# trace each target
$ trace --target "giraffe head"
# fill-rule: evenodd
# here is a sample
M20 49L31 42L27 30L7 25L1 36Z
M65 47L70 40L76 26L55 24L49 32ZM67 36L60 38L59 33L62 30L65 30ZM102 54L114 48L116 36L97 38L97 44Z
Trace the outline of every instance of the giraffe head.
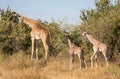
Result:
M17 13L15 12L14 12L12 12L12 16L19 17L21 16Z
M18 17L20 16L15 12L12 12L12 14L9 19L10 20L14 22L14 23L18 23L19 21Z
M64 31L65 36L66 38L70 38L71 33L67 32Z
M81 34L84 36L91 33L88 33L90 32L85 31Z

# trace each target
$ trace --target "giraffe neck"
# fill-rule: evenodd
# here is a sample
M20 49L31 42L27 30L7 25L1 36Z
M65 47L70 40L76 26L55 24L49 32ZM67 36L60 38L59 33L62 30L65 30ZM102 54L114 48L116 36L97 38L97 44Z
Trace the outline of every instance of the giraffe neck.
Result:
M33 26L35 22L36 21L29 18L27 18L21 15L20 14L18 18L31 27L33 27Z
M68 44L70 48L74 45L73 44L70 37L68 37Z
M94 45L95 44L97 40L91 35L88 35L87 33L87 37L90 42Z

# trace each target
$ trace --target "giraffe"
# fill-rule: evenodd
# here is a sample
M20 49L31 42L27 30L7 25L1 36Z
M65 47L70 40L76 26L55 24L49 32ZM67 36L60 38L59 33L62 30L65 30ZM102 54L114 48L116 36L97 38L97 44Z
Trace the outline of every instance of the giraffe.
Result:
M31 55L31 59L33 59L34 49L36 52L36 60L38 60L38 44L37 40L41 39L40 40L42 41L45 51L45 60L46 62L48 58L49 46L48 45L49 41L48 43L49 39L49 36L50 34L48 29L43 27L42 26L42 25L39 21L30 19L31 18L27 18L15 12L13 12L12 17L17 17L18 19L22 21L28 25L32 28L31 33L32 48Z
M68 40L69 49L70 59L70 70L74 69L73 68L74 60L74 56L75 54L78 55L80 63L80 70L82 67L82 61L87 69L87 65L86 62L84 58L84 53L82 48L75 45L72 41L70 35L70 33L66 32L65 31L65 35Z
M94 38L89 32L84 31L82 34L82 35L87 37L89 41L93 44L93 51L94 51L92 56L91 57L91 68L93 68L93 57L95 59L96 63L96 68L97 66L97 55L98 51L102 52L104 56L106 62L106 66L108 66L109 62L108 61L108 46L106 44L102 43Z

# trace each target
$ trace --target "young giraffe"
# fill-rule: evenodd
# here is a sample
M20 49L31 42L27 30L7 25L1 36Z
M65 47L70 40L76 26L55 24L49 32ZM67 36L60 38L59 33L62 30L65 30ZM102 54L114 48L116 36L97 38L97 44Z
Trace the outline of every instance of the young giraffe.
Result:
M36 60L38 60L38 44L37 40L41 39L45 49L45 61L47 61L49 49L48 42L49 44L48 40L49 42L49 33L48 29L47 29L43 27L42 28L42 23L41 25L39 21L30 19L23 16L15 12L13 12L13 15L11 16L16 17L20 20L21 20L32 28L31 33L32 48L31 59L33 58L34 50L35 48L36 52ZM35 44L37 45L34 45Z
M96 66L97 68L97 55L98 51L102 52L104 56L106 62L106 66L108 66L109 61L108 63L108 49L107 45L102 43L94 38L91 34L85 31L81 34L84 36L86 35L88 39L93 45L93 52L94 50L93 54L91 58L91 69L93 66L93 59L95 56Z
M67 32L65 32L65 35L68 40L69 49L70 59L70 70L72 70L73 69L74 57L75 54L78 55L80 63L80 70L82 67L82 63L83 61L85 66L87 69L87 65L86 62L84 58L84 53L82 48L77 46L71 41L70 34Z

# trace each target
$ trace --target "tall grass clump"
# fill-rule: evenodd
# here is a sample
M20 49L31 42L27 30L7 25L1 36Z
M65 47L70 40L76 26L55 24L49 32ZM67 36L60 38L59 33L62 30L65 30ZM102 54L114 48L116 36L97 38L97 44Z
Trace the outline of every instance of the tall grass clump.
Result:
M13 55L9 56L5 56L5 57L1 59L1 66L4 67L4 68L9 70L14 69L20 69L27 68L33 66L33 62L34 61L30 60L30 56L27 55L22 52L18 52L20 53L14 53Z

